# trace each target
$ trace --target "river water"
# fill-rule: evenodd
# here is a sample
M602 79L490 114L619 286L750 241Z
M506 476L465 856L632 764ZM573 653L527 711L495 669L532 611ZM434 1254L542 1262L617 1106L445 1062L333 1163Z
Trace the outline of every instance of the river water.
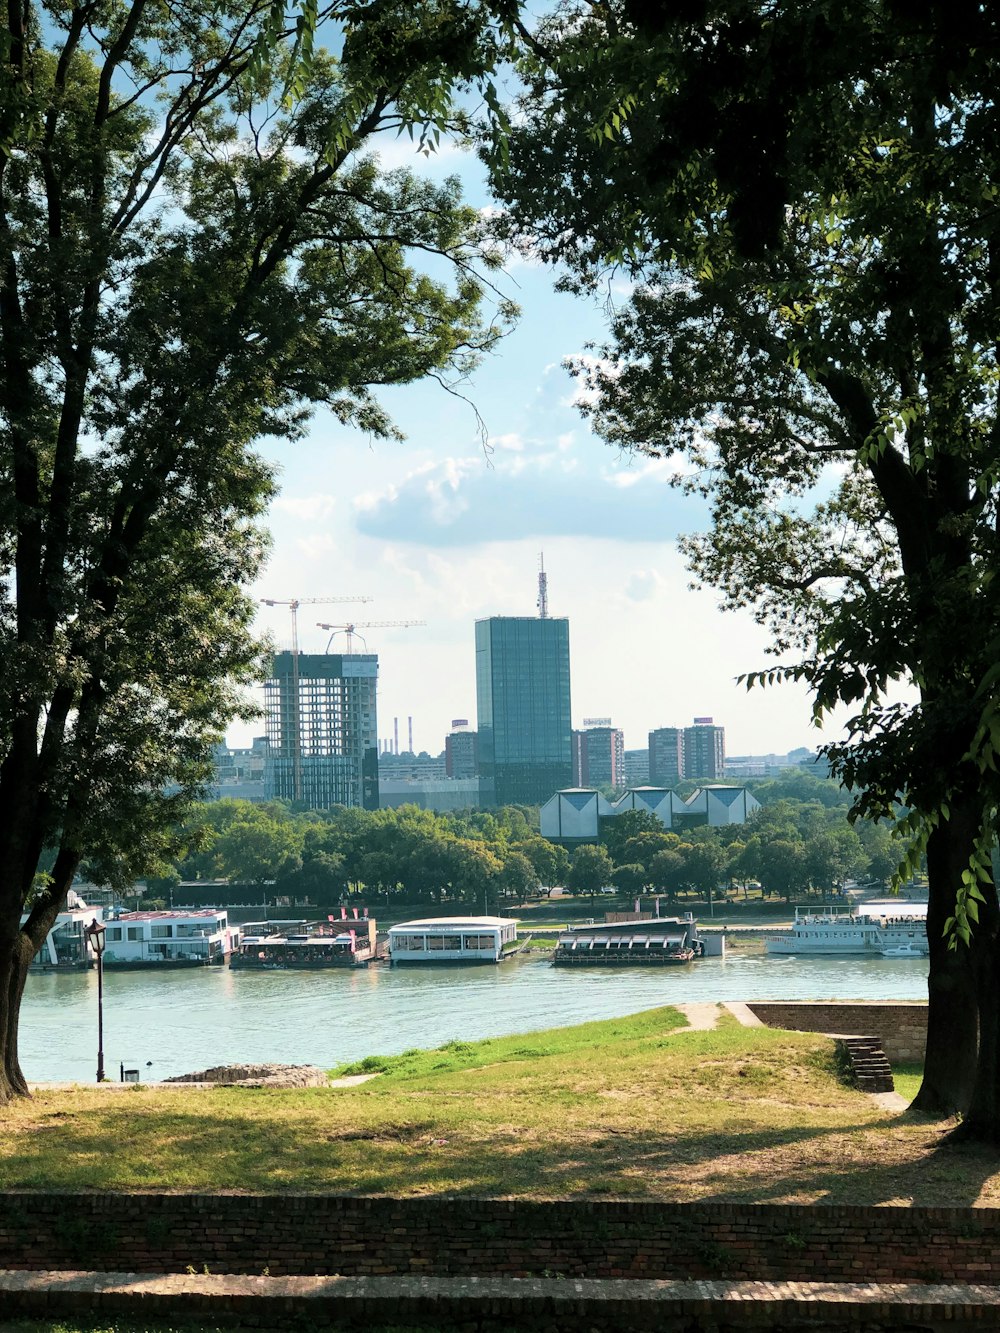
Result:
M442 968L372 968L347 971L230 971L227 967L157 972L106 972L104 982L105 1059L108 1076L117 1078L120 1064L139 1069L144 1082L225 1063L272 1061L332 1066L378 1053L391 1054L409 1049L615 1017L666 1004L725 1000L926 999L926 959L772 957L731 953L725 959L705 958L688 966L621 970L553 968L545 955L520 955L496 967ZM23 1070L31 1081L93 1081L96 1071L97 975L93 972L30 975L21 1012L20 1045Z

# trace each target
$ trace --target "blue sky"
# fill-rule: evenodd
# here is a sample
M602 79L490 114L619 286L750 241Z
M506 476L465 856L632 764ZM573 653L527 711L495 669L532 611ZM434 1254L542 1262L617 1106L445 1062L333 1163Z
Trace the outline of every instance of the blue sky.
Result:
M749 693L734 681L739 672L767 665L765 634L745 615L720 613L712 591L693 592L675 544L677 534L704 526L705 506L667 486L665 465L621 456L592 436L574 404L576 386L561 363L603 337L605 304L554 292L552 272L517 261L498 283L522 308L519 324L464 388L488 426L490 446L484 449L473 410L430 382L392 390L381 397L408 438L403 443L370 440L321 411L304 440L273 449L282 489L271 510L273 553L254 595L276 598L369 594L370 605L303 606L299 619L300 644L305 651L322 651L328 636L315 622L422 619L426 627L361 631L380 658L379 732L387 738L397 716L403 741L412 715L416 748L439 752L452 718L475 718L474 620L491 615L534 615L539 551L544 551L551 614L570 617L573 724L588 716L611 716L630 748L643 748L652 726L689 724L694 716L712 716L726 728L728 753L760 753L819 743L804 691L788 686ZM451 148L427 161L403 140L389 143L383 158L437 174L459 173L475 206L488 205L476 160ZM258 625L287 647L291 625L286 609L261 607ZM261 727L234 728L230 741L242 744Z

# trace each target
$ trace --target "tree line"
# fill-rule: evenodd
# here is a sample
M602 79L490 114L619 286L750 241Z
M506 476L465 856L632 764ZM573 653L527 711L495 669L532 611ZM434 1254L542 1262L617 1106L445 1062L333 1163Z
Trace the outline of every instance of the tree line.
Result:
M848 796L835 783L794 775L755 786L766 803L746 824L666 832L654 814L634 809L604 822L598 842L568 850L539 835L537 810L518 807L440 814L410 806L374 811L340 808L327 812L296 812L281 802L260 803L228 799L198 805L175 831L178 854L146 881L150 897L168 899L183 881L229 880L242 884L268 886L275 896L324 904L358 893L403 903L459 901L476 907L520 901L557 885L591 896L610 886L624 896L656 892L672 903L688 894L703 898L730 885L747 896L750 881L763 893L790 899L829 891L849 880L887 881L899 854L886 826L863 821L853 826L846 820Z

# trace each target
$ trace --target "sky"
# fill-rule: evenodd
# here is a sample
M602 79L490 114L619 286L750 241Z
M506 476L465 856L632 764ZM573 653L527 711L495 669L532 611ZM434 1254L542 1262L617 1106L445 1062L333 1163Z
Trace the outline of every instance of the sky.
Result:
M837 733L812 727L806 692L793 684L749 691L735 680L739 673L771 665L766 634L746 613L722 613L713 590L693 591L675 538L706 526L705 503L667 485L668 464L620 455L593 435L574 402L577 387L562 362L602 339L606 330L606 298L585 299L555 292L553 270L517 259L497 283L522 309L517 326L462 388L485 422L489 439L485 449L473 409L431 382L396 388L379 395L407 437L403 443L374 440L318 411L304 440L264 448L278 469L280 490L268 516L274 550L252 594L275 600L370 596L368 604L303 605L298 613L301 650L321 653L331 637L317 622L357 623L367 651L379 653L379 736L389 738L398 717L401 750L406 748L410 717L415 749L438 753L454 718L476 719L474 621L494 615L535 615L540 552L548 575L549 614L570 619L572 721L610 716L629 749L645 748L649 730L709 716L726 728L727 754L761 754L817 745ZM390 141L381 155L386 166L405 164L437 176L459 174L471 204L490 205L476 159L450 145L427 160L406 139ZM261 606L257 626L283 648L291 644L289 609ZM229 743L240 746L264 730L261 721L232 728ZM363 621L425 620L411 628L360 628ZM332 640L332 651L345 651L345 635Z

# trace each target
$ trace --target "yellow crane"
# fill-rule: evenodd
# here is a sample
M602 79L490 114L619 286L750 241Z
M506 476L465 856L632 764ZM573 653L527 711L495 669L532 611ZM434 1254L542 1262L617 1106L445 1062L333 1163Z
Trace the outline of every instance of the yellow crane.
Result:
M299 658L297 616L299 607L305 605L328 604L346 602L369 602L373 600L370 595L314 598L271 599L261 598L261 603L270 607L285 606L290 608L292 625L292 693L289 724L292 757L295 800L302 800L301 735L299 685Z

